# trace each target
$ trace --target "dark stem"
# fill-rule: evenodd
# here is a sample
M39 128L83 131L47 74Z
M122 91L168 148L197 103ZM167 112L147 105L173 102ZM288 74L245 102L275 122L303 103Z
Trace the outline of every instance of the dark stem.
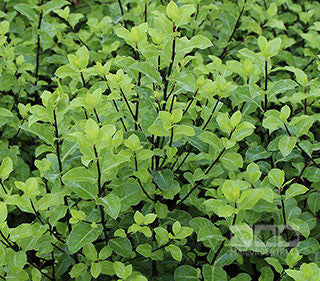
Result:
M307 115L307 98L305 98L304 101L304 114ZM306 94L307 89L308 88L304 87L304 93Z
M102 188L101 179L102 173L101 175L101 170L100 166L98 153L95 145L94 144L93 148L96 160L97 172L97 181L98 193L98 197L100 198L104 195L104 191ZM99 205L100 214L101 218L101 222L103 227L104 236L106 245L108 244L107 234L107 230L105 222L105 217L104 210L102 205Z
M230 43L237 29L238 29L241 17L244 11L247 0L245 0L244 3L244 4L237 19L236 23L232 32L227 42ZM221 58L222 59L226 54L228 47L228 45L226 45L223 50L221 54L220 53L219 58Z
M136 173L138 170L138 164L137 159L136 152L134 152L134 156L135 168Z
M82 86L85 87L86 85L83 73L81 71L80 73L82 84Z
M268 87L268 77L267 64L267 60L265 60L265 68L264 66L265 74L265 78L264 91L267 91ZM263 109L265 113L267 111L268 99L267 93L265 93L264 100L264 107Z
M195 99L196 96L198 92L198 88L195 93L189 103L185 110L183 112L183 116L187 113L192 104Z
M85 116L85 120L86 118L88 121L88 117L86 109L82 106Z
M124 10L122 5L121 0L118 0L119 8L120 6L121 15L124 16ZM126 21L124 20L123 19L124 27L127 28Z
M137 180L139 185L144 193L150 200L155 202L156 200L151 197L146 191L141 182L139 178L133 175L132 177L136 179Z
M199 180L193 188L178 202L175 207L177 207L183 203L191 194L195 189L199 187L203 180ZM215 164L217 163L222 155L225 151L226 149L224 148L213 162L207 169L205 172L205 175L207 175Z
M307 159L310 159L316 167L320 169L320 167L315 161L312 156L310 156L298 143L296 144L297 146L300 150L301 151L309 158ZM283 124L284 126L286 131L290 137L291 135L292 137L292 135L289 130L286 124L284 122Z
M147 2L145 5L144 14L144 19L146 23L147 21L147 15L148 11Z
M209 124L212 118L215 111L220 100L219 98L218 98L214 107L209 117L202 130L205 130L206 128Z
M6 195L7 193L8 195L8 193L4 185L2 180L0 180L0 183Z
M55 143L56 153L58 161L59 171L59 175L61 186L64 186L64 184L62 180L62 164L60 152L60 147L59 135L57 119L56 115L56 111L54 108L53 112L54 118L54 124L53 124L55 131ZM71 217L70 212L68 205L68 200L66 195L64 198L64 205L68 207L66 215L68 229L69 233L70 233L72 229L71 225L69 221Z
M36 210L34 205L32 199L30 199L30 202L34 213L39 220L42 225L44 225L44 224L43 220L42 220L40 215L37 210Z
M93 109L98 123L100 123L100 119L95 108Z
M55 273L55 260L54 253L52 250L51 254L52 262L52 279L55 281L56 280Z
M115 100L113 99L112 101L115 108L118 113L120 113L120 112L117 105ZM127 131L127 129L121 116L120 119L120 120L122 124L125 131L126 133ZM107 80L105 76L103 78L106 83L109 90L111 93L111 90L107 82Z
M35 74L36 82L35 80L35 85L37 85L38 81L39 65L40 65L39 61L40 57L40 36L38 33L37 39L36 59L36 65ZM41 26L43 15L43 11L41 10L40 12L38 24L37 28L38 32L41 28ZM41 0L40 5L43 5L44 0Z
M171 147L173 142L174 134L174 130L172 129L174 129L172 125L170 132L170 136L169 147Z

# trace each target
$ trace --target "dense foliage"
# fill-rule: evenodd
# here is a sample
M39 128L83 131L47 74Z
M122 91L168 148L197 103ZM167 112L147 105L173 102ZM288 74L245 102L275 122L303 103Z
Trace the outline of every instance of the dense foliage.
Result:
M319 60L320 42L320 5L318 1L296 0L182 0L169 2L164 0L83 0L79 1L51 0L2 0L0 4L0 179L0 280L69 280L188 281L193 280L218 281L320 280L320 146L319 142L320 102Z

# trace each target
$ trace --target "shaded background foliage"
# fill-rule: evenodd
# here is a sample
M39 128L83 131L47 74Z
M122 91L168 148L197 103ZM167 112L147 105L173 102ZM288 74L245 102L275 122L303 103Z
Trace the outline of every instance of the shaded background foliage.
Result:
M153 0L125 1L6 0L1 2L0 21L0 185L0 278L4 280L222 280L319 280L319 226L320 194L319 95L320 5L317 1L267 0L213 1L200 0L162 1Z

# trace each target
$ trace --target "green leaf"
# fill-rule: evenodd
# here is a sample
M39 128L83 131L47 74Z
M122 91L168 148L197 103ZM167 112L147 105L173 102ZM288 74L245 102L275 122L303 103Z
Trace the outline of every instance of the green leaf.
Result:
M159 245L163 245L167 243L169 240L169 234L167 230L162 227L156 227L154 230L154 231L156 234L156 239Z
M296 247L302 255L307 255L317 253L320 249L320 245L318 241L314 238L309 238L299 242Z
M8 213L7 206L4 202L0 202L0 225L4 222L6 221Z
M74 226L68 238L67 243L70 253L72 254L76 252L82 248L86 243L92 242L98 238L102 231L102 226L92 227L88 224L83 222L80 222Z
M228 113L222 113L217 116L216 120L221 130L227 133L230 133L233 128L230 120L228 116Z
M282 273L283 272L283 268L280 263L278 259L273 257L268 257L264 259L266 260L265 261L274 267L275 269L278 273Z
M199 281L200 279L200 272L196 269L193 267L189 265L182 265L184 266L180 266L175 270L174 275L174 280L177 281Z
M172 187L173 183L173 175L172 171L168 169L163 169L165 170L153 171L152 173L153 179L154 181L161 190L168 190Z
M260 177L262 173L261 172L259 166L255 163L250 163L247 167L246 172L249 179L251 183L254 183L259 180Z
M165 247L165 250L169 252L170 252L171 255L175 260L180 261L182 260L182 254L181 249L177 246L173 244L169 244L171 245Z
M75 278L81 276L83 272L84 273L87 269L87 265L83 263L77 263L79 264L75 264L72 268L69 274L71 278Z
M102 264L99 262L92 262L91 265L90 272L93 277L96 278L99 276L102 270Z
M274 116L268 116L268 117L264 119L262 124L263 126L264 127L270 130L271 132L278 129L283 125L282 121Z
M84 167L76 167L78 168L74 168L69 171L63 176L62 180L67 184L68 181L83 182L87 182L94 183L97 181L96 177L93 172L92 172L88 169Z
M134 134L132 134L128 139L124 140L124 144L130 149L133 151L135 151L140 149L143 147L140 145L140 141L139 137Z
M299 254L299 250L296 248L292 248L288 254L285 260L289 267L292 268L293 268L302 257L303 256Z
M5 157L2 162L0 168L0 177L2 181L4 181L8 178L10 174L13 170L13 164L12 160L8 157Z
M95 142L98 136L99 132L99 125L91 118L87 120L86 126L84 131L87 137L91 139L91 141Z
M290 186L286 191L285 194L285 200L289 200L287 199L292 198L295 196L306 193L308 190L309 189L300 184L295 183L291 185Z
M284 157L288 156L294 148L296 144L297 140L296 137L288 136L282 136L279 141L278 146L279 149Z
M232 171L236 171L243 166L243 161L242 156L238 153L227 152L222 156L220 160L222 164L227 170Z
M174 135L177 136L181 135L191 137L195 135L194 129L190 126L186 125L175 125L174 128Z
M269 45L268 56L270 57L274 56L278 54L281 48L282 41L281 38L277 37L279 38L272 39L274 40L269 41Z
M315 214L320 210L320 193L316 192L312 192L314 193L309 194L307 199L307 203L310 210Z
M253 208L256 204L263 196L263 194L260 189L249 189L251 190L246 190L242 192L240 197L237 203L239 210L244 210Z
M296 218L290 218L289 222L288 223L289 226L293 228L291 229L298 231L306 238L308 238L310 234L310 229L308 224L303 220Z
M126 266L122 263L117 261L113 263L113 267L115 272L117 276L123 279L127 279L132 273L132 265L128 265Z
M250 246L253 240L253 230L247 224L243 223L239 224L238 224L230 226L230 229L235 236L242 244L246 249ZM232 236L231 242L230 243L232 244L234 240ZM234 246L237 247L237 245Z
M151 257L152 253L152 248L150 244L145 243L143 244L139 244L137 248L136 249L137 252L143 256L149 258L147 257Z
M225 197L229 200L234 202L237 201L240 195L240 189L238 185L237 185L235 181L227 180L225 180L223 184L221 189Z
M45 142L53 147L55 146L54 141L54 134L53 127L50 127L46 124L33 123L30 127L25 123L26 124L22 125L23 130L27 131L34 134L40 138L41 139L45 141Z
M249 136L254 132L255 126L252 124L248 122L242 122L241 124L237 126L232 134L231 139L231 140L236 141L240 141Z
M79 65L80 67L78 68L83 69L88 65L89 59L89 55L90 55L88 50L85 46L81 46L83 47L80 47L76 53L77 58L78 57L79 61Z
M99 198L97 199L97 203L103 206L104 206L105 209L107 214L114 219L118 219L117 218L119 215L121 207L121 202L118 196L111 193L109 194L103 198Z
M123 257L130 257L132 252L132 246L130 240L127 238L116 238L109 240L108 245L115 253Z
M32 22L36 24L38 21L38 17L37 15L31 6L32 5L24 4L26 3L22 3L14 6L15 9L20 13L25 16Z
M177 22L179 15L179 9L175 2L174 1L170 1L167 6L166 8L166 12L168 16L173 22Z
M146 62L137 62L133 64L128 68L136 70L142 73L148 77L151 81L153 83L160 85L162 85L162 79L158 71L150 64Z
M0 108L0 117L10 117L8 118L14 117L14 116L11 111L8 110L8 109L1 107Z
M41 273L37 268L33 268L31 271L32 279L32 281L41 281L42 274Z
M275 168L271 170L270 170L268 174L268 179L271 184L279 188L283 185L285 179L285 175L284 171L276 168Z
M27 257L25 252L23 251L17 251L17 252L11 249L7 249L6 252L6 258L5 256L7 266L8 266L10 271L19 273L18 272L22 271L24 267L27 262Z
M146 225L153 223L157 216L156 214L150 214L152 213L148 214L144 217L143 224Z
M140 187L136 184L131 183L127 183L117 187L112 192L120 198L121 210L121 212L125 211L130 207L136 205L141 201L142 197L142 192Z
M205 281L217 281L215 280L223 281L227 281L227 275L225 271L222 267L212 266L214 265L205 264L204 266L203 264L202 270L203 276Z
M207 241L212 239L216 241L220 241L223 240L223 237L219 229L211 223L207 224L209 225L205 225L200 228L198 232L197 230L197 240L198 242L203 241Z
M70 76L71 77L75 76L73 75L78 75L78 71L71 66L71 65L68 64L66 65L61 66L56 70L55 75L62 79Z
M97 259L97 251L95 247L92 243L86 243L83 247L83 252L86 257L90 260L92 261L96 261Z

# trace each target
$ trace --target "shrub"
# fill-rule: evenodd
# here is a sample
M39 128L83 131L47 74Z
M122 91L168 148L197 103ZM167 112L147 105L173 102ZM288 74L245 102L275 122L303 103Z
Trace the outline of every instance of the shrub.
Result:
M317 1L268 0L211 1L207 0L181 0L174 2L151 0L127 1L3 0L0 15L0 125L1 129L0 172L0 278L4 280L126 280L130 281L161 280L189 281L194 280L318 280L319 274L320 147L319 142L319 57L320 5Z

